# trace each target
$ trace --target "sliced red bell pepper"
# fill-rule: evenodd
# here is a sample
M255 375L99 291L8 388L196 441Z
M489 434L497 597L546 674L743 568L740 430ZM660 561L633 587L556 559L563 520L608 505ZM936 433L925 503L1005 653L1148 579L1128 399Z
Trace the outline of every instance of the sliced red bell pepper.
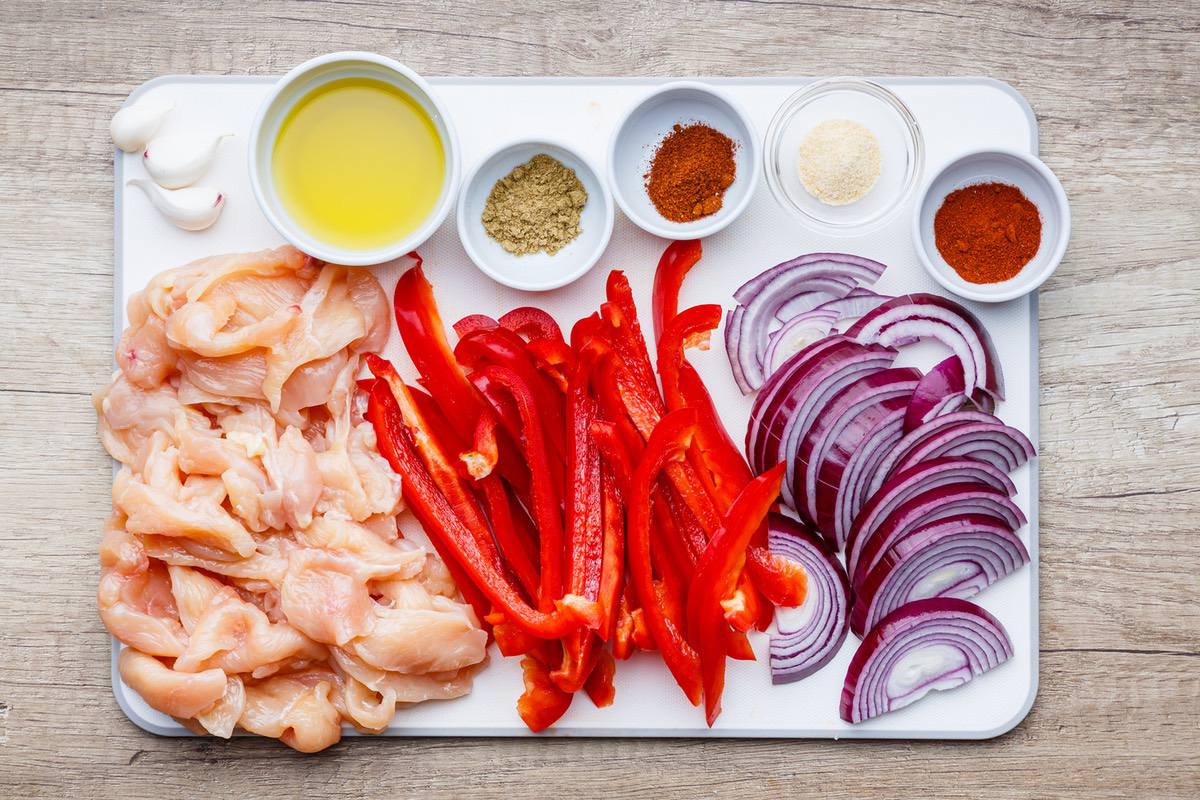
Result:
M744 632L733 630L731 629L726 631L727 635L726 641L728 656L736 660L755 661L756 657L751 646L748 638ZM499 635L497 635L497 641L499 641Z
M615 270L610 273L606 286L607 303L602 306L601 314L614 329L613 345L641 386L654 387L648 398L660 414L666 410L658 391L650 358L641 329L630 285L623 272Z
M786 464L781 463L753 480L738 496L723 519L723 524L710 541L699 563L689 593L688 616L688 636L696 644L700 659L707 724L711 727L720 712L720 700L723 690L726 658L728 651L728 633L721 601L734 591L746 557L746 549L758 528L777 499Z
M632 590L627 582L619 602L616 623L612 640L613 656L618 660L626 660L631 656L635 648L634 637L634 620L632 614L631 596Z
M746 568L755 585L770 602L777 606L794 607L803 604L807 593L807 575L803 567L797 562L774 555L764 547L752 545L748 550Z
M663 252L655 272L652 294L652 317L656 342L661 342L663 331L668 323L677 314L679 293L685 276L702 256L701 240L672 241Z
M492 364L481 369L489 380L509 393L516 405L522 424L522 451L531 475L532 512L539 533L540 550L538 606L543 612L554 608L554 600L563 595L563 538L560 501L554 487L551 464L548 456L543 421L532 389L523 376L508 367Z
M476 330L482 330L493 329L500 326L498 321L489 316L481 314L473 314L462 318L453 324L453 329L458 336L462 337Z
M520 656L528 653L545 640L532 636L517 626L507 621L506 617L501 613L493 613L488 615L486 619L489 624L493 625L493 635L498 648L502 655L506 657Z
M540 584L539 573L531 543L519 533L513 515L512 500L502 484L490 476L481 482L494 536L503 561L507 565L529 600L537 600Z
M572 372L567 397L567 476L568 482L564 507L566 520L566 591L599 601L603 555L604 529L600 455L590 431L597 414L596 404L589 394L591 360L582 360ZM582 687L592 663L592 654L598 639L589 631L578 631L565 637L563 644L563 665L550 676L563 691L576 691Z
M562 331L553 317L542 309L530 306L516 307L502 315L498 321L501 326L518 334L528 341L543 340L555 340L559 342L564 342Z
M405 348L421 376L420 383L430 394L463 441L471 441L474 433L473 427L486 406L482 397L467 379L447 343L444 326L429 282L424 275L421 256L414 252L408 255L417 263L399 277L393 296L393 305L396 324ZM513 443L505 436L498 440L500 456L497 470L515 487L527 486L528 480Z
M559 689L551 679L549 669L543 661L531 655L525 655L521 663L523 672L524 692L517 701L517 709L520 716L530 730L536 733L544 730L562 717L572 702L574 695Z
M603 536L602 569L597 600L600 607L602 623L598 632L602 640L608 641L613 637L617 619L617 611L625 576L625 522L619 487L610 465L602 463L602 517L604 532Z
M529 607L503 572L481 552L475 538L441 493L418 455L394 397L384 382L377 382L369 398L367 417L374 427L380 453L399 476L406 502L440 552L447 553L446 564L458 564L469 583L473 583L507 619L532 635L546 639L557 639L582 626L595 630L600 624L598 605L593 601L570 594L555 603L553 612L545 612Z
M484 478L490 475L495 467L498 459L498 451L496 437L496 431L497 421L495 415L486 410L481 416L476 427L472 450L463 451L459 454L459 458L463 463L469 476L477 480Z
M499 553L495 546L488 523L478 499L459 472L451 456L436 439L413 397L391 363L374 354L366 354L366 362L370 370L389 389L428 472L457 515L473 534L479 551L499 569L501 563Z
M628 535L628 560L634 588L648 628L670 671L690 702L698 705L701 695L698 655L680 631L669 620L659 601L651 566L651 490L658 476L668 464L683 459L696 427L696 417L693 411L685 409L664 417L652 434L633 478L632 494L627 503L630 520Z
M601 708L611 705L615 698L614 678L615 674L615 662L613 657L607 650L601 649L597 651L595 663L584 685L584 689L595 706Z

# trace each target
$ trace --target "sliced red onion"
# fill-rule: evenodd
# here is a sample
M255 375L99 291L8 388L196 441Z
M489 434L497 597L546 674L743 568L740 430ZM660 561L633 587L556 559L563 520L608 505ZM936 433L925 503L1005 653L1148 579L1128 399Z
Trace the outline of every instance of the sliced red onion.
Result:
M893 543L855 591L855 599L850 618L851 630L861 636L890 612L911 601L934 597L969 598L1028 563L1029 553L1016 534L990 516L969 514L937 521L913 530Z
M1027 522L1023 513L1007 495L1000 491L975 482L964 482L931 488L917 495L897 508L875 528L871 535L857 540L854 554L847 553L847 571L855 587L860 586L872 569L876 566L893 543L915 529L936 521L966 514L987 516L1015 533Z
M862 287L856 287L843 297L831 299L815 308L822 310L832 310L837 312L839 319L845 319L863 316L892 298Z
M958 303L937 295L922 293L896 297L884 303L865 315L847 331L847 335L861 342L897 346L921 339L935 339L950 348L962 363L966 394L973 396L982 391L998 400L1003 399L1003 381L1000 365L989 335L977 318Z
M930 438L957 426L972 423L1001 425L1000 420L989 414L972 410L966 410L938 416L932 419L905 435L882 462L870 481L868 494L873 495L890 475L896 471L895 466L910 452Z
M907 603L882 619L862 642L851 660L842 692L839 715L848 723L857 723L906 707L933 691L953 689L1002 664L1013 656L1013 648L1007 633L997 619L973 602L953 598L935 598Z
M901 438L906 409L898 409L887 413L866 436L847 462L836 488L834 519L834 532L836 550L844 548L855 517L867 499L867 483L882 461ZM828 485L824 476L818 475L818 506L822 504L821 496L822 488Z
M756 401L747 433L747 454L755 471L760 472L782 460L793 460L795 451L814 414L830 396L864 375L889 367L896 356L896 351L876 346L864 347L837 334L817 342L788 361L781 370L771 377ZM786 503L791 504L791 489L785 479L782 491Z
M857 281L844 277L811 278L805 282L806 291L791 298L782 304L775 313L775 317L778 321L783 322L799 314L846 295L857 287Z
M809 310L791 318L769 336L763 356L763 364L767 375L772 375L791 357L813 343L829 335L838 318L836 312Z
M793 259L775 266L750 280L734 293L739 306L730 316L726 329L726 347L736 381L744 394L750 394L764 383L766 376L763 368L760 350L766 340L769 327L777 311L792 298L810 291L830 291L830 278L849 282L874 283L886 268L880 263L852 255L827 253L815 253Z
M928 437L918 445L909 449L896 464L895 469L900 470L930 459L946 457L961 457L987 462L1005 472L1011 472L1036 455L1033 445L1025 435L1015 428L1006 425L975 422L952 426L935 435Z
M911 431L933 418L959 409L967 399L962 363L957 356L951 356L933 367L922 379L914 393L904 423L904 431Z
M919 371L909 368L891 368L869 374L850 384L835 395L819 410L796 452L796 466L793 493L798 502L797 510L816 525L819 531L832 543L836 542L833 525L835 495L847 462L866 436L888 413L906 407L920 376ZM830 490L821 494L818 502L818 479L823 474Z
M896 509L914 497L928 490L957 483L974 482L1012 497L1016 492L1016 486L1007 475L990 464L966 459L942 458L922 462L908 469L899 471L877 491L870 495L855 517L846 539L847 570L852 574L856 566L858 554L861 548L860 541L871 537L878 526Z
M768 543L771 553L801 563L807 575L807 593L803 604L794 608L775 608L776 634L770 638L770 661L773 683L779 684L797 681L819 670L837 654L847 634L850 593L847 578L836 556L821 539L795 520L773 512L768 518Z

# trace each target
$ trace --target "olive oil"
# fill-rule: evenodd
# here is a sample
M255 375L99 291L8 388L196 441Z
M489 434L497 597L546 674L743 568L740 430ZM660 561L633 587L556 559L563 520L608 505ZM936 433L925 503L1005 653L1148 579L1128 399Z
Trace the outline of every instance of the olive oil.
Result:
M346 249L369 250L393 244L419 228L433 210L441 194L446 169L444 149L433 120L417 101L390 83L371 78L353 77L325 83L300 100L285 117L275 142L272 161L273 182L281 203L297 224L321 242Z

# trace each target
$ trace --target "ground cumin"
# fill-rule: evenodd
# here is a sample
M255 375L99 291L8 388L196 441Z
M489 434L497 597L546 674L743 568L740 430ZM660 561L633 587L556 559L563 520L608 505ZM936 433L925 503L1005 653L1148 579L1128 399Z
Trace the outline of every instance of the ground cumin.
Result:
M574 171L549 155L539 154L518 166L495 184L489 193L481 219L487 233L507 251L516 255L544 252L553 255L579 236L581 216L588 199L587 191Z
M936 248L945 260L965 281L980 284L1001 282L1014 277L1038 252L1041 241L1041 221L1038 209L1017 187L990 181L965 187L948 194L935 216L934 227Z
M735 144L729 137L709 126L697 123L685 126L677 123L658 146L645 179L646 190L651 201L663 217L674 222L688 222L714 213L722 207L724 193L733 182L737 170L734 156Z

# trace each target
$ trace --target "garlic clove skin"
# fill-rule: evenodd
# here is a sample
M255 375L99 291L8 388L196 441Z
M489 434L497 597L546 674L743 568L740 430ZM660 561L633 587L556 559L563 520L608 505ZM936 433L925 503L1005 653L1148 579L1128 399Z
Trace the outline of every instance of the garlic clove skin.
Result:
M150 141L143 152L143 164L150 175L159 186L168 189L179 189L190 185L203 176L213 162L220 141L234 134L205 135L187 133L158 136Z
M125 152L136 152L143 149L158 130L166 116L174 107L174 101L150 97L128 103L116 112L110 124L110 132L114 145Z
M224 208L224 195L216 189L209 187L196 186L172 190L161 188L152 181L144 179L131 179L126 184L136 186L142 190L158 211L171 222L183 230L198 231L206 229L215 223Z

